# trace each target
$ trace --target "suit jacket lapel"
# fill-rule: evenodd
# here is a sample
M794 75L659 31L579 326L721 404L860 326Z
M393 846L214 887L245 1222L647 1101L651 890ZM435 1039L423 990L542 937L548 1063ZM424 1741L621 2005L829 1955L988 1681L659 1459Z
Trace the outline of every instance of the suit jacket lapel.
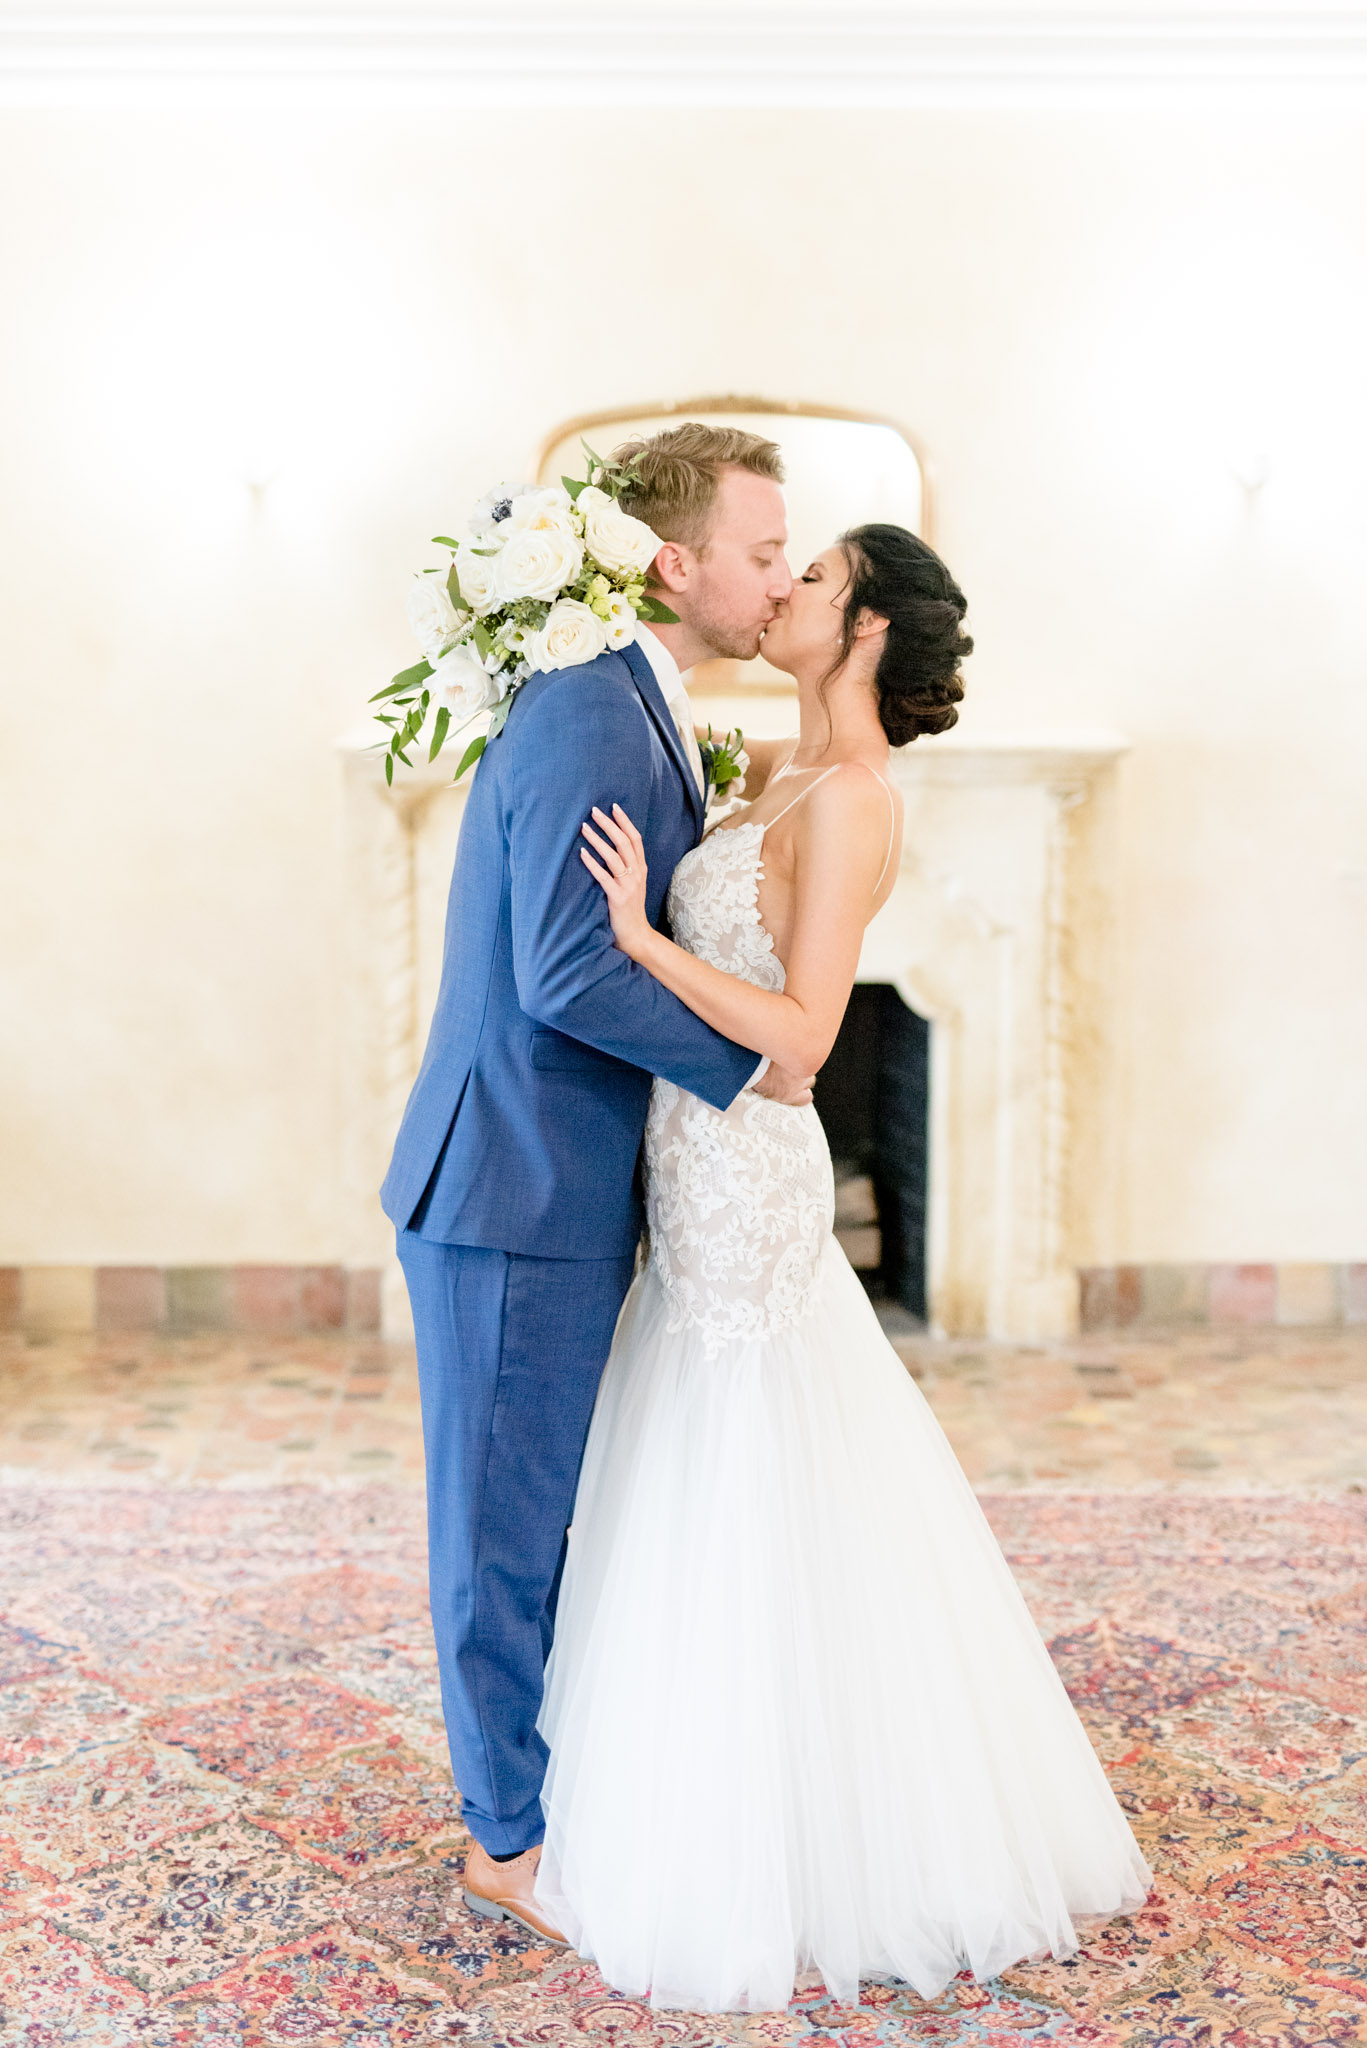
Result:
M621 650L641 697L658 728L663 744L674 762L682 779L697 828L701 831L704 820L703 798L698 789L690 761L685 753L678 731L647 657L635 643L630 643Z

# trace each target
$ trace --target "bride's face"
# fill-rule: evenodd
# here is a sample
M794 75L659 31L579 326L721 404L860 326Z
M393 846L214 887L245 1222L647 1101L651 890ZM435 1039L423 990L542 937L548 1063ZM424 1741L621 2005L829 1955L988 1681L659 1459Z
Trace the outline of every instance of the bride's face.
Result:
M827 673L836 663L841 651L845 596L850 580L850 568L843 549L836 544L823 551L793 585L790 594L765 632L760 651L772 666L795 675Z

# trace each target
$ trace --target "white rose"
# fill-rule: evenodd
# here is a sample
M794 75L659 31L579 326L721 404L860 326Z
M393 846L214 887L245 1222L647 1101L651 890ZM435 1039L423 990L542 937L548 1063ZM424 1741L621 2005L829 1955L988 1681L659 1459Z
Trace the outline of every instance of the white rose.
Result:
M504 536L510 536L513 531L542 530L557 531L577 539L578 534L573 515L573 503L567 491L557 486L526 491L513 500L503 532Z
M435 707L444 704L450 711L453 725L460 725L479 712L491 708L506 692L506 678L500 674L488 673L469 644L461 644L438 660L427 684Z
M468 544L462 544L456 552L455 563L462 599L477 616L483 616L502 602L500 570L501 555L478 552Z
M564 586L575 581L581 572L583 549L575 533L554 527L530 527L510 532L498 558L498 582L501 602L510 603L520 599L554 600Z
M577 600L563 599L552 607L534 647L528 650L527 657L535 669L546 671L574 666L593 660L605 650L607 630L602 620L585 604Z
M663 544L645 523L622 511L616 501L596 486L588 486L579 494L576 505L585 522L585 544L588 551L601 566L609 571L644 573Z
M407 605L408 622L426 657L433 662L449 647L461 628L465 615L458 614L449 597L444 576L436 572L419 576L411 589Z
M606 621L607 646L616 651L633 642L636 637L638 627L637 614L626 598L620 593L613 593L608 600L608 617Z

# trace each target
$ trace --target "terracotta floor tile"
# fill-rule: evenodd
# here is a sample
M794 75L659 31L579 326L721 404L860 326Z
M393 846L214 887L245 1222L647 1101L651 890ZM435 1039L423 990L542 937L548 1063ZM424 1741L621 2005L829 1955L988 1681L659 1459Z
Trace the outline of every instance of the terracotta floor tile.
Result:
M1296 1329L1184 1330L1165 1338L1125 1331L1037 1348L901 1337L896 1346L934 1408L971 1480L978 1486L1212 1489L1367 1486L1367 1326L1307 1337ZM413 1353L366 1338L57 1337L36 1341L0 1336L0 1466L18 1475L145 1485L382 1476L389 1484L422 1485L421 1427Z

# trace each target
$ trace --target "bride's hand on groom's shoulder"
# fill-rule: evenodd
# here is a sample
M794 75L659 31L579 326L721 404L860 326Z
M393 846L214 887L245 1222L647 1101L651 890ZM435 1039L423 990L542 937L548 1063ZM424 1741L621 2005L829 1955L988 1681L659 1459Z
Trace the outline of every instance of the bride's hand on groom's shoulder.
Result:
M642 961L653 933L646 910L647 863L641 836L623 808L614 802L612 818L595 805L591 823L586 821L581 829L584 837L602 858L597 861L586 848L581 848L581 859L603 889L608 900L610 923L619 949L637 961Z

